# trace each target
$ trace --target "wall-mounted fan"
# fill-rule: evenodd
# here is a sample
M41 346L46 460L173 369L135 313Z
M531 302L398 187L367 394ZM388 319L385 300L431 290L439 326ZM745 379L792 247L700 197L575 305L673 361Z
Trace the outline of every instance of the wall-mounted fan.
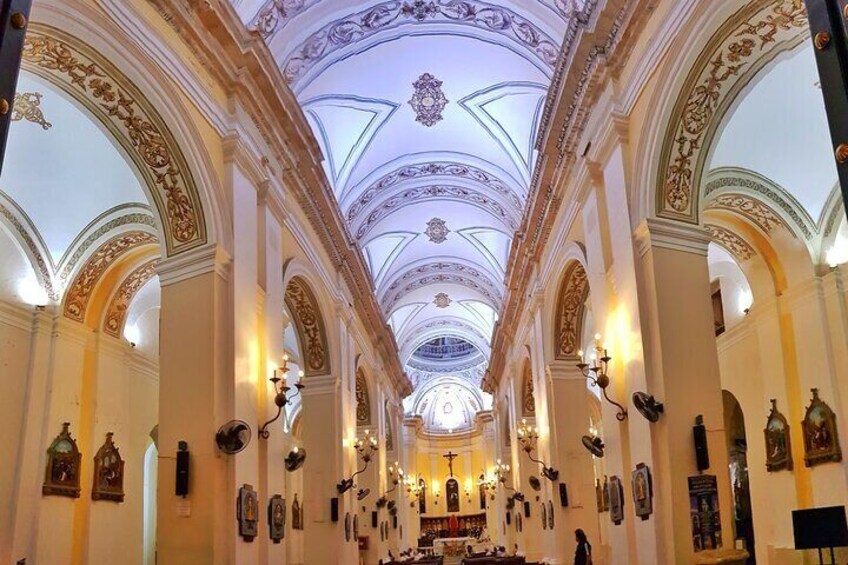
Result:
M528 481L530 485L533 490L539 492L541 489L541 483L539 479L535 476L530 476L528 480Z
M583 446L595 456L601 459L604 455L604 446L603 442L600 437L584 435L582 438L582 442Z
M361 501L368 497L370 493L370 489L366 488L360 488L357 493L357 501Z
M304 449L296 447L290 451L284 461L286 470L290 472L293 472L302 467L306 458L306 453Z
M236 454L245 449L250 442L252 434L249 426L246 422L239 420L231 420L219 428L216 434L215 439L218 448L224 453L231 455Z
M662 403L656 401L654 397L644 392L637 391L633 393L632 397L633 403L639 413L652 423L656 423L664 411L664 407Z

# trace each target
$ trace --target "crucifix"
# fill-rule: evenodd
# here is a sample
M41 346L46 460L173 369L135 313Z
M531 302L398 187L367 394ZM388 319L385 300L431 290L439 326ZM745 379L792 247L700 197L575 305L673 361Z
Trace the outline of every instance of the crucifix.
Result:
M460 455L456 454L453 454L451 450L446 454L442 456L447 459L448 459L448 462L450 474L451 478L454 474L453 473L453 459L457 458Z

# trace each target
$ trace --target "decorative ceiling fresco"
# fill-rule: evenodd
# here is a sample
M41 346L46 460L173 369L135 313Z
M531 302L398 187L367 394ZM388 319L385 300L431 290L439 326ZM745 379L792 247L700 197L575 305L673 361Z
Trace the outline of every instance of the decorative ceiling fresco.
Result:
M478 393L457 395L456 415L491 402L479 397L479 379L488 364L491 335L505 296L504 279L512 241L524 215L536 156L534 147L542 111L563 42L573 40L577 23L589 20L596 3L592 0L495 0L401 0L353 2L349 0L234 0L234 6L249 28L265 38L306 117L323 152L325 173L330 181L350 235L365 257L384 316L394 332L405 365L419 393L425 380L433 395L443 394L439 379L471 383ZM412 355L423 345L440 338L460 339L474 348L477 368L446 372L429 360ZM432 416L429 422L449 421L458 425L459 419Z

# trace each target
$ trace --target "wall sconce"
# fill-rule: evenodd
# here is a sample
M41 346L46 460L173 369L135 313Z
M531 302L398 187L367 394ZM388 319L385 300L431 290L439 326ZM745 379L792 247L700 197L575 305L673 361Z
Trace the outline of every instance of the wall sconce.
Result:
M526 419L522 419L522 422L517 431L517 437L528 457L533 462L542 465L541 475L553 482L557 480L559 475L559 471L546 465L544 461L534 458L532 454L536 447L539 436L537 427L527 425Z
M440 496L440 486L436 480L432 480L432 490L434 498L434 504L438 506L438 500Z
M283 365L275 370L273 376L269 381L273 383L276 394L274 400L274 402L278 409L277 414L270 420L266 422L259 428L258 435L263 439L268 439L270 435L270 431L266 428L281 416L286 405L290 403L294 398L300 394L304 386L301 381L304 375L303 371L298 372L299 378L299 382L294 385L296 393L289 397L287 396L288 392L291 388L286 385L286 376L289 371L287 364L289 359L288 354L283 354Z
M469 477L465 482L464 487L464 492L469 503L471 502L472 486L472 481Z
M355 477L364 472L367 468L373 455L378 449L378 445L377 438L370 436L370 432L366 429L364 438L357 439L354 446L359 456L365 464L362 469L357 471L347 479L343 479L337 485L337 490L339 494L343 494L349 490L354 486L354 481Z
M612 358L608 354L605 344L601 344L601 334L595 334L595 351L590 358L592 365L585 363L582 350L578 354L582 360L577 365L583 375L591 381L593 385L601 388L604 398L611 404L618 408L616 415L617 421L624 421L627 417L627 411L625 407L611 399L608 395L607 391L610 381L607 371L609 362Z
M421 473L416 476L413 472L406 475L406 487L407 493L410 499L410 507L414 507L415 500L419 498L421 492L426 490L426 483L421 480L422 478Z
M404 482L404 472L397 461L388 467L388 472L391 483L394 485L382 495L377 501L377 506L382 507L386 505L388 501L387 499L387 495L397 490L399 484Z

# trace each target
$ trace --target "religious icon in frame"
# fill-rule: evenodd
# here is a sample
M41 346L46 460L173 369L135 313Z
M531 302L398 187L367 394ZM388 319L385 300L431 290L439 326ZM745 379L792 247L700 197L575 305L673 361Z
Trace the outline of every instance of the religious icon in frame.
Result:
M548 502L548 528L552 530L554 529L554 507L553 503L550 499Z
M635 514L643 520L648 520L653 510L652 505L652 480L649 467L643 463L639 463L634 471L632 471L632 493L634 504Z
M605 474L602 490L602 495L603 511L606 512L610 511L610 497L609 478Z
M808 467L827 462L838 462L842 459L834 413L827 404L820 399L817 388L812 388L811 391L813 396L802 423L805 453L805 463Z
M768 472L783 470L792 470L793 466L790 438L790 427L787 420L777 408L776 403L776 399L771 399L771 408L764 431L766 448L766 464Z
M92 500L105 500L117 502L123 502L125 497L123 489L124 471L124 462L117 448L113 442L113 433L108 431L104 445L100 447L94 458L94 470L92 492Z
M358 540L359 536L359 527L358 514L354 514L353 519L353 527L352 538L354 541Z
M275 494L270 498L268 508L268 514L269 534L270 538L274 544L279 544L285 538L286 510L286 504L281 495Z
M250 484L244 484L239 490L237 502L237 516L239 528L239 534L245 541L252 542L257 535L258 527L258 498L256 492Z
M541 504L541 510L540 514L543 528L545 530L547 530L547 507L546 505L543 501Z
M345 542L349 542L351 538L351 525L352 527L351 519L351 515L349 511L345 515L344 522Z
M43 496L54 495L75 498L80 497L80 474L81 456L76 442L72 437L69 430L70 422L64 422L60 433L53 441L46 452L48 456L42 492Z
M298 496L295 492L292 508L292 530L303 530L303 515L300 502L298 500Z
M623 488L620 479L616 476L611 476L609 479L609 505L611 521L616 525L620 525L624 518L624 507Z

